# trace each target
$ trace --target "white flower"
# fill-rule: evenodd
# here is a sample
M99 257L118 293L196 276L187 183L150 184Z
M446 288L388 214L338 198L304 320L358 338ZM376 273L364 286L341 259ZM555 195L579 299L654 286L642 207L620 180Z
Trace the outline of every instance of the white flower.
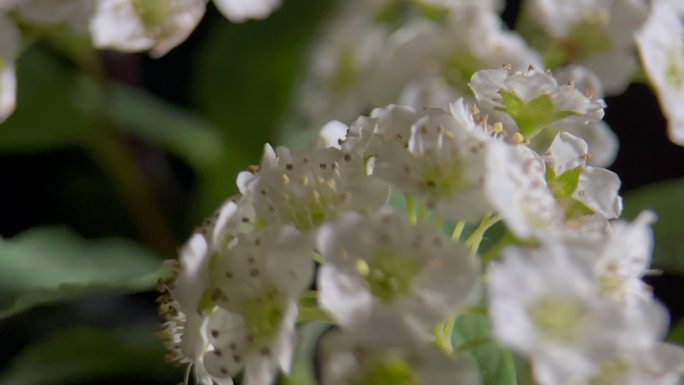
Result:
M650 18L636 37L643 65L657 93L661 108L668 121L670 139L676 144L684 145L684 27L682 23L684 12L679 12L669 1L655 1Z
M206 6L206 0L97 0L95 15L91 20L90 27L93 43L96 48L115 49L127 52L132 52L150 50L151 55L157 57L162 56L185 40L194 29L204 14Z
M558 134L544 155L547 168L546 175L547 183L562 206L565 210L566 218L571 218L581 215L596 213L607 219L616 219L622 212L622 201L618 194L621 182L616 174L608 170L586 165L589 157L587 143L581 139L565 132Z
M656 220L652 212L644 212L632 223L619 221L615 222L603 233L601 237L592 239L587 237L570 239L565 240L572 256L583 263L594 276L602 295L606 297L627 305L652 298L652 293L650 287L642 281L642 277L647 273L651 262L651 255L653 247L653 233L650 225Z
M572 124L587 124L600 121L604 114L603 110L605 103L601 100L594 99L583 94L571 85L559 85L555 78L548 72L543 72L531 68L523 72L510 73L508 68L497 70L483 70L478 72L472 77L470 85L484 114L500 111L506 113L502 120L505 125L514 127L514 131L519 131L525 139L531 139L544 129L558 122L572 122ZM501 117L500 113L495 117Z
M587 141L590 157L588 164L600 167L607 167L613 162L617 153L619 144L617 136L604 121L593 121L580 124L571 120L563 120L546 129L529 144L540 153L547 148L558 132L568 132ZM559 84L572 84L579 91L595 100L603 98L603 86L599 78L588 68L576 65L569 65L554 71L554 76Z
M400 141L380 140L375 142L373 175L390 182L406 194L414 195L445 218L457 220L476 220L491 210L483 194L486 165L485 159L487 155L489 141L481 127L476 125L463 100L459 99L453 106L451 114L439 109L430 109L423 112L410 126L410 133L406 149Z
M243 22L249 19L262 19L270 15L280 4L280 0L214 0L214 3L224 16L233 22L238 23Z
M485 182L485 190L488 201L502 217L508 228L519 237L528 238L543 234L557 227L562 223L563 211L553 194L546 184L544 162L530 149L523 145L510 145L503 143L492 143L487 158L487 172Z
M477 288L479 269L476 261L464 247L447 239L440 230L428 225L411 225L406 218L387 208L366 217L351 212L342 214L337 220L322 227L317 238L317 248L326 261L320 270L318 278L319 302L342 326L348 326L368 318L376 311L391 312L419 331L427 331L438 321L454 310L472 300Z
M552 67L572 62L586 66L598 74L609 94L621 93L629 83L636 68L636 61L633 53L634 47L634 33L641 27L648 15L648 6L644 0L568 0L564 1L546 0L534 0L529 3L530 15L543 31L549 34L553 45L548 49L553 52L548 58Z
M18 53L21 36L19 30L12 20L3 15L0 15L0 123L13 113L16 105L16 87L15 60Z
M603 299L593 276L572 259L567 250L556 244L549 244L537 249L506 249L502 263L490 266L489 273L490 314L494 327L495 335L505 344L531 357L536 381L541 384L584 384L602 372L601 364L621 361L626 357L651 352L659 346L659 341L667 328L667 312L655 302L643 301L627 308L618 303Z
M388 385L392 384L401 385L427 384L434 385L475 385L478 380L477 372L472 362L462 357L455 358L447 356L435 347L413 337L410 330L405 329L401 324L391 319L380 319L367 322L345 331L337 331L323 338L321 353L323 360L321 371L323 385Z
M295 343L295 324L297 316L297 301L301 292L308 288L313 276L312 241L290 226L268 228L265 232L238 235L235 244L215 251L210 272L210 286L205 294L205 300L216 306L208 317L207 332L209 345L203 357L203 362L210 376L227 382L244 369L244 383L250 385L268 385L274 382L278 369L289 372Z
M245 174L240 178L243 192L253 203L258 223L262 221L269 224L281 224L290 223L302 230L312 230L341 211L346 210L368 211L381 206L387 199L389 193L387 187L367 176L363 158L356 154L343 152L334 148L290 152L287 148L279 147L274 154L267 150L259 171L251 176Z

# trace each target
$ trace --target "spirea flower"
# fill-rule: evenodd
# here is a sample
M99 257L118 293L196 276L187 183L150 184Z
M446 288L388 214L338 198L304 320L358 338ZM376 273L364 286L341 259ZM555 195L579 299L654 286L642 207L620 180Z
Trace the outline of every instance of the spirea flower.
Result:
M379 307L406 319L409 324L420 325L426 330L450 312L469 302L476 290L478 265L476 261L464 247L445 238L443 234L434 227L425 225L411 225L406 218L391 210L382 210L366 218L356 213L346 213L320 230L317 240L317 247L325 260L318 277L320 303L341 325L348 325L368 317Z

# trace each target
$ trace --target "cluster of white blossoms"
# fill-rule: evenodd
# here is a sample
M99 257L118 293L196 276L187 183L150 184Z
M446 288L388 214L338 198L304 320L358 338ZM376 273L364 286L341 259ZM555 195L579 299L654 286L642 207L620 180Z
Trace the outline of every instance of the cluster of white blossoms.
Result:
M40 28L41 33L50 33L50 28L68 27L75 34L90 35L94 47L100 49L110 49L125 52L149 51L153 57L160 57L184 41L191 33L203 17L209 0L0 0L0 124L14 111L16 95L15 62L18 58L22 40L22 34L18 25L25 29ZM231 22L241 22L251 19L260 19L267 16L280 5L280 0L214 0L214 4Z
M515 70L523 70L529 66L557 71L586 78L600 79L601 87L589 89L600 99L604 88L608 95L621 94L632 81L650 82L670 123L670 137L673 142L684 145L684 11L680 0L524 0L514 30L508 30L500 16L502 2L462 0L349 0L342 3L312 52L310 68L302 83L295 122L307 126L319 126L333 117L347 123L376 106L394 103L410 105L415 108L432 107L447 108L450 101L463 97L469 102L475 102L466 84L475 71L485 68L495 68L507 63ZM600 166L607 166L614 156L617 143L605 124L580 129L596 132L586 137L591 151L602 155ZM573 73L576 65L582 65L582 74ZM592 138L600 141L595 149Z
M317 318L335 326L320 340L320 380L323 385L361 385L478 384L483 374L469 353L476 345L455 343L450 336L460 316L473 312L489 315L493 342L528 359L536 385L642 384L676 384L684 368L684 350L663 342L669 318L641 278L650 271L653 213L644 212L632 223L617 220L622 212L618 175L590 163L592 153L581 135L602 122L604 103L596 94L581 92L596 81L577 68L554 77L550 72L532 68L516 72L509 65L500 69L475 71L469 82L476 104L457 99L446 109L392 105L376 109L347 126L337 121L323 127L317 148L297 151L266 146L261 163L238 175L239 195L228 200L213 218L193 235L182 250L176 276L162 302L167 340L173 361L190 365L198 385L229 384L238 376L244 385L270 385L290 370L297 341L297 325ZM579 87L558 81L576 76ZM504 235L488 232L496 225Z

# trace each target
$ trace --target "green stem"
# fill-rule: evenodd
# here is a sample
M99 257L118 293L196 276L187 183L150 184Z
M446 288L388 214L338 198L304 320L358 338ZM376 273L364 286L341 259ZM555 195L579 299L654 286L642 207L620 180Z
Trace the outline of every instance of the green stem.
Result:
M501 238L482 255L481 259L483 264L487 264L498 258L505 247L512 244L516 242L516 238L509 232L506 232Z
M482 220L480 225L468 238L465 243L470 249L473 254L476 254L484 235L488 229L503 218L499 215L486 215Z
M452 233L452 239L456 241L458 241L460 238L462 234L465 227L465 221L459 221L455 226Z
M416 210L416 202L414 197L408 194L405 194L406 205L408 213L409 218L409 222L412 224L417 224L418 220Z

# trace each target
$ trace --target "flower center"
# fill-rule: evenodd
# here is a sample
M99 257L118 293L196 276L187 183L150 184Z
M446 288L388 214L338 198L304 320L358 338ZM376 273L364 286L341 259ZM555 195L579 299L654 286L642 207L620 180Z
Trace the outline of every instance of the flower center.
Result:
M374 366L365 369L360 379L355 385L419 385L420 381L414 374L410 366L404 360L396 358L390 358L374 364Z
M133 0L132 4L136 13L146 27L151 28L159 27L166 19L170 11L170 2L166 0Z
M358 260L356 266L359 273L364 279L367 286L373 295L385 302L391 302L397 298L407 296L411 293L412 281L418 272L420 267L418 261L407 257L386 252L382 252L377 254L369 260Z
M544 336L554 339L564 341L569 341L573 339L576 333L578 326L583 314L583 309L581 305L577 300L570 298L544 297L536 301L532 306L528 307L528 313L537 329L539 329Z
M254 345L259 343L272 338L279 332L284 315L284 309L282 304L274 293L268 293L245 302L242 307L242 314L248 328L248 332L254 339Z

